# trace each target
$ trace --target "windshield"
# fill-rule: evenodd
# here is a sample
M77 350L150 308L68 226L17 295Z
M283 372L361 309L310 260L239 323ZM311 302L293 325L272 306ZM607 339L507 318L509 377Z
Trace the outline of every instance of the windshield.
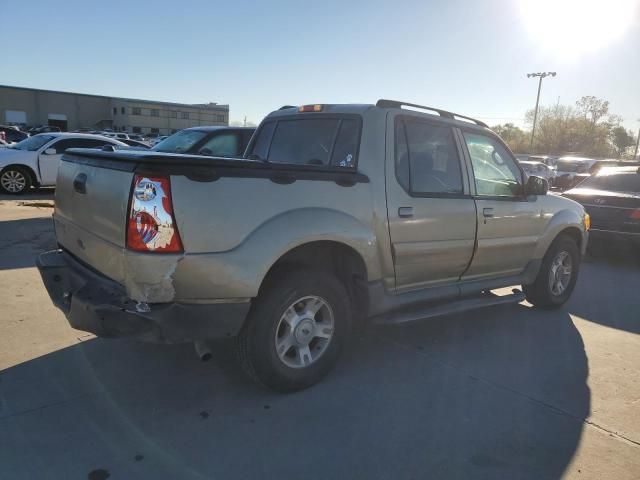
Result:
M55 138L54 136L50 135L35 135L19 142L11 147L11 148L19 150L32 151L36 151L47 143Z
M207 135L207 132L196 130L183 130L172 135L161 141L150 150L169 153L183 153L189 150Z

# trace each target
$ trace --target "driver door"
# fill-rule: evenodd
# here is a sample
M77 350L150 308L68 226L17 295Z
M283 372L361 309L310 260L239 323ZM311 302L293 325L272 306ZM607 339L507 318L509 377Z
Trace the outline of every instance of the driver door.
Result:
M541 212L541 202L527 199L523 194L524 177L514 158L497 138L472 131L461 131L473 175L471 184L477 211L477 246L471 263L462 280L468 280L515 275L521 273L525 268L544 228L545 219Z
M61 139L59 140L55 140L51 143L47 144L44 148L40 150L38 157L38 163L41 179L41 184L47 186L55 184L58 168L62 154L66 148L69 148L70 139ZM44 153L50 149L55 149L55 153L51 154Z
M107 144L112 144L107 139L103 140L92 138L62 138L51 143L39 152L39 165L42 185L55 185L58 169L63 153L70 148L99 148ZM43 153L48 149L55 149L55 154L47 154Z

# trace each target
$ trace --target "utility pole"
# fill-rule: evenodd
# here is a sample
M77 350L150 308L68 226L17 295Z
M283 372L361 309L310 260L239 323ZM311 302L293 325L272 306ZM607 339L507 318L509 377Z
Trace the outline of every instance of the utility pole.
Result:
M535 130L536 126L539 103L541 88L542 81L544 77L550 76L555 77L557 72L539 72L537 73L531 73L527 74L527 78L539 77L539 84L538 86L536 103L534 113L534 117L531 136L530 143L530 149L532 149L533 145Z
M244 119L243 126L246 127L246 116L244 116Z
M635 160L637 159L640 143L640 129L639 127L637 138L633 160ZM637 120L640 122L640 119Z

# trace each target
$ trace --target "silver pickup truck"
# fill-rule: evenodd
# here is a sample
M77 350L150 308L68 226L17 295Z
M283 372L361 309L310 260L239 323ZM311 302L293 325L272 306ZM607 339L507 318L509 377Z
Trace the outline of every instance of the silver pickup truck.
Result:
M53 302L65 313L72 327L106 337L130 336L154 342L194 342L198 351L206 353L210 338L236 337L239 356L247 372L264 385L281 392L310 387L331 369L348 339L351 327L364 321L393 324L526 299L539 308L561 306L571 295L588 238L589 218L577 202L547 194L547 181L534 176L526 177L506 145L480 121L436 109L380 99L376 105L311 105L283 108L268 115L257 129L242 160L137 151L71 150L64 155L58 173L54 220L59 249L40 255L37 265ZM524 290L498 296L490 290L521 284Z

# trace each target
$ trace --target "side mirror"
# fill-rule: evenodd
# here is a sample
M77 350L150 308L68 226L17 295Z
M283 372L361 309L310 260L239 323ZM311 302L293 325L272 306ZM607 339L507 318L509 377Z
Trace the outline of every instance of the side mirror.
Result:
M53 155L57 154L57 150L54 148L48 148L42 152L46 155Z
M525 185L525 195L546 195L548 191L549 187L548 181L544 178L532 175L533 176L529 176Z

